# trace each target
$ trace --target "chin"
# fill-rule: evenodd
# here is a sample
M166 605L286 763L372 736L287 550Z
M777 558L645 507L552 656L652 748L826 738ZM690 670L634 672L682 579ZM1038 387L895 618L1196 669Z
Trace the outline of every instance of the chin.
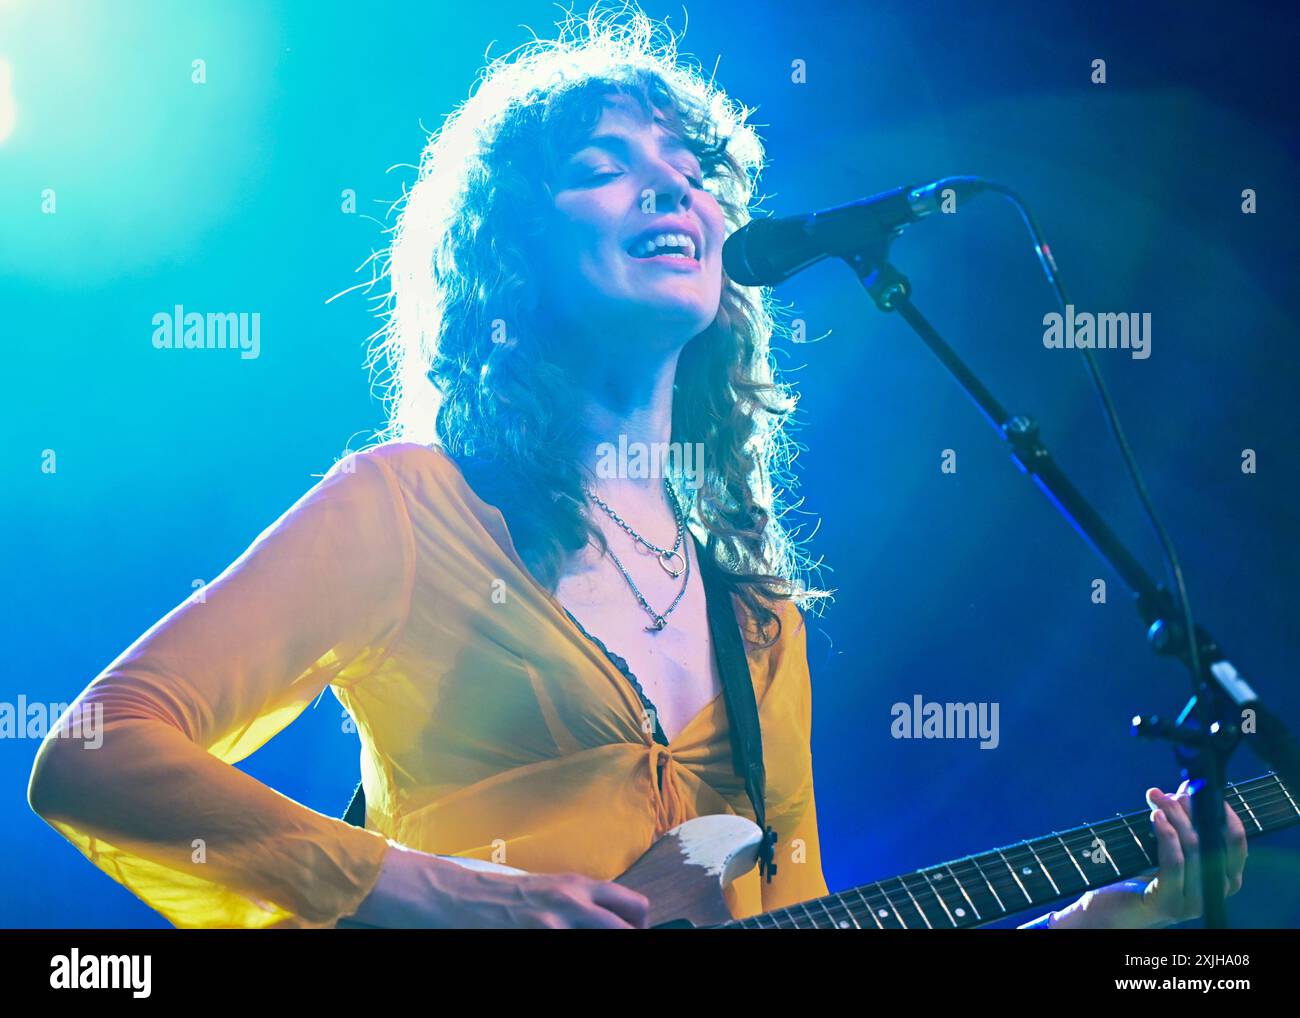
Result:
M641 320L653 316L661 327L664 336L674 341L678 345L688 342L707 329L716 316L716 311L711 314L704 314L698 309L666 308L661 305L654 305L651 313L642 312Z
M707 328L717 316L720 302L716 299L711 302L697 295L684 295L678 299L667 295L647 295L645 299L637 303L636 310L631 314L639 321L652 320L675 332L688 332L692 337Z

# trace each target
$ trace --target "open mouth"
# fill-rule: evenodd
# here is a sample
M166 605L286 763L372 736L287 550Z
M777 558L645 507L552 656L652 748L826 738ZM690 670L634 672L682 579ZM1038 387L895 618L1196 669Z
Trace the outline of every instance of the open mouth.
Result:
M643 235L628 246L627 251L633 258L648 259L661 257L676 258L692 262L698 262L698 246L695 239L687 233L671 231L662 233Z

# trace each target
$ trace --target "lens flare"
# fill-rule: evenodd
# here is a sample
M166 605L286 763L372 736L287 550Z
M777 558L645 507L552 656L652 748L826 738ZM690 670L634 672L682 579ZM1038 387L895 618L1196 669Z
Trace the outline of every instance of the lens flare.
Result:
M16 121L16 105L12 92L12 67L7 60L0 59L0 143L4 142L12 132Z

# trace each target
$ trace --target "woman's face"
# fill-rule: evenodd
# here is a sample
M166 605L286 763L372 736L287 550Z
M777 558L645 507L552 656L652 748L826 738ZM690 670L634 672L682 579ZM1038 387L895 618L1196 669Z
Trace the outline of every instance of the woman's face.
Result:
M711 325L719 309L722 270L721 251L725 227L722 210L704 186L698 157L655 116L651 122L632 98L610 97L593 131L564 162L552 188L556 214L545 238L544 288L542 302L563 332L587 347L594 341L616 353L627 342L662 340L662 349L678 348Z

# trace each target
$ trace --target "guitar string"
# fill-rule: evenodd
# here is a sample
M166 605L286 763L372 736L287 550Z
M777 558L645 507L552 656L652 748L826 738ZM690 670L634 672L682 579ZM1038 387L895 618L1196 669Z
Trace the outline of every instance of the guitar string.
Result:
M841 928L849 924L861 928L858 918L869 918L877 928L883 928L882 918L901 928L916 928L916 918L912 917L913 927L909 927L904 916L908 904L890 896L886 884L897 883L901 885L924 924L932 928L931 915L943 928L958 928L992 921L1087 888L1071 888L1063 894L1052 894L1007 908L995 902L991 913L986 919L978 910L958 879L958 889L975 914L955 919L948 910L944 899L927 879L925 887L910 887L902 877L846 890L822 899L817 899L732 922L726 925L751 925L756 928L802 928L809 925L818 929L825 925L812 909L821 909L834 927ZM1269 823L1280 817L1272 815L1270 808L1261 805L1256 815L1262 810L1270 811L1265 818ZM1282 814L1288 819L1294 819L1295 807L1288 801L1290 807ZM1005 881L1005 876L998 883L1005 892L1016 886ZM848 902L844 896L857 894L862 904ZM801 910L807 918L802 920L795 912L795 908ZM964 908L955 899L953 908ZM940 919L940 908L947 922ZM868 895L881 899L873 902ZM977 898L982 893L975 888Z
M881 926L878 915L880 902L872 903L863 892L877 888L885 906L885 918L897 919L899 925L906 927L906 924L898 910L900 906L906 911L906 903L896 902L891 898L885 885L891 883L899 884L915 905L915 910L928 925L930 915L925 912L923 907L912 892L919 893L933 911L937 905L942 909L945 903L941 895L936 892L931 882L926 878L926 887L912 887L902 878L893 878L881 882L847 890L823 899L817 899L792 906L789 909L760 914L761 917L769 919L776 925L798 927L803 921L791 913L794 908L801 908L816 927L817 921L808 906L818 906L836 926L843 925L837 920L837 915L841 917L846 916L856 924L855 910L861 912L861 906L855 905L851 908L841 895L856 893L871 912L871 917L877 926ZM1270 822L1279 818L1272 815L1272 807L1281 803L1282 799L1287 799L1282 815L1289 819L1299 812L1284 791L1279 795L1275 795L1272 801L1268 803L1262 801L1254 805L1258 807L1255 811L1257 819L1263 811L1266 819ZM1035 903L1032 899L1022 906L1017 902L1016 907L1009 909L1003 907L995 909L1001 915L995 915L991 918L998 918L1002 915L1013 914L1033 906ZM1006 882L1006 877L1002 876L996 882L1002 889L1009 892L1018 885ZM954 863L932 868L928 870L950 869L959 863ZM1051 895L1039 899L1039 903L1052 900L1063 895ZM737 923L755 922L759 916L733 921ZM949 920L944 926L961 926L949 916ZM782 922L778 917L781 912L787 912L787 922ZM988 875L980 869L981 878L993 884ZM967 924L988 921L975 916ZM963 894L963 898L975 910L974 903ZM1008 847L1001 852L1011 851L1024 845ZM916 871L924 880L926 871ZM957 881L959 890L964 890L959 879ZM976 887L977 897L982 892ZM959 904L954 902L955 907L963 907ZM1073 888L1066 894L1075 892ZM1103 825L1092 825L1097 828ZM832 903L828 908L827 902ZM1134 816L1144 815L1139 813Z
M873 912L873 920L879 918L875 913L879 911L878 904L870 902L862 892L870 891L874 888L878 889L877 896L882 897L887 913L892 912L902 925L906 925L898 913L898 909L900 905L906 910L906 903L900 901L896 902L889 892L891 888L887 885L896 884L915 902L918 893L933 911L936 906L943 908L946 904L945 900L937 890L927 876L929 872L949 870L957 884L957 889L964 892L965 888L956 872L961 863L969 860L960 860L950 864L943 864L920 871L916 871L915 875L925 882L923 887L919 882L916 887L908 884L906 877L900 878L891 878L874 884L864 885L859 888L853 888L824 899L818 899L792 907L803 907L807 905L817 905L829 914L836 912L846 914L852 917L854 910L843 901L842 894L856 894L863 899L863 903ZM1282 792L1281 796L1275 796L1271 802L1262 801L1252 805L1257 818L1261 817L1270 823L1284 816L1289 819L1293 817L1297 811L1286 795ZM975 857L971 857L969 870L978 875L978 879L973 881L972 885L977 897L982 896L982 890L979 886L980 879L1010 894L1014 900L1017 893L1022 897L1028 897L1020 888L1017 883L1008 882L1005 874L992 876L981 867L974 865ZM1281 804L1282 799L1287 799L1285 805L1291 808L1284 808L1280 816L1274 815L1272 807ZM1000 908L996 910L1004 914L1012 914L1017 911L1023 910L1018 901L1013 909ZM1004 855L1009 852L1013 852L1019 848L1027 847L1027 842L1017 846L1013 846L1000 850ZM924 920L928 920L929 915L918 902L916 910ZM1062 895L1044 895L1037 900L1040 902L1054 900ZM963 893L963 899L975 910L974 902L969 899L968 895ZM1083 890L1090 886L1099 885L1085 885L1085 887L1075 888L1071 887L1066 893L1072 893L1076 890ZM1035 902L1032 898L1022 907L1027 908L1032 906ZM953 901L954 907L963 907L959 902ZM961 925L950 920L948 925ZM829 909L825 903L828 901L832 903ZM1094 829L1104 825L1100 824L1093 825ZM1055 861L1059 863L1063 857L1058 857ZM978 918L973 918L975 922L983 921ZM1037 874L1040 880L1043 875ZM1027 876L1036 876L1032 873ZM804 908L805 913L809 910ZM1140 813L1134 815L1142 816ZM991 855L996 853L986 853Z
M845 894L857 894L871 912L873 920L878 920L878 909L864 895L875 887L883 898L883 903L900 925L907 926L898 910L899 904L906 910L906 903L894 903L886 884L897 884L911 899L923 921L929 922L929 916L914 895L919 894L932 910L939 906L948 915L944 900L927 876L929 872L947 870L956 882L959 891L966 892L956 871L964 866L969 878L978 878L971 882L977 896L982 896L982 889L978 885L981 880L995 889L1029 898L1017 879L1009 881L1006 874L990 874L978 865L978 859L987 856L1002 855L1001 863L1010 864L1005 854L1027 849L1036 841L1054 841L1071 838L1082 838L1077 847L1091 847L1090 833L1095 841L1103 829L1108 833L1116 833L1127 827L1126 841L1137 834L1127 820L1148 816L1143 811L1121 816L1118 824L1114 818L1081 828L1019 843L989 852L921 870L909 875L918 877L925 882L924 886L910 887L905 877L897 877L836 893L827 897L797 904L786 909L763 913L733 923L753 922L761 918L768 918L778 925L782 925L778 915L785 911L790 924L798 924L798 917L789 913L794 908L802 909L815 926L817 921L809 910L809 906L819 907L837 926L836 914L853 919L855 907L860 910L861 906L851 907L841 896ZM1275 775L1269 775L1232 785L1227 790L1227 796L1235 795L1242 800L1240 814L1245 824L1249 820L1252 812L1256 820L1265 820L1271 824L1275 820L1300 814L1300 810ZM1050 854L1045 846L1037 858L1041 859L1046 856L1057 864L1075 856L1072 850L1068 856L1058 847L1053 844L1054 854ZM1243 793L1251 792L1271 785L1270 796L1251 803L1245 801ZM1049 872L1050 867L1045 863L1036 867L1042 874L1033 872L1024 875L1041 879ZM1004 915L1024 910L1018 904L1013 910L1001 906L997 911ZM974 904L964 892L963 899L976 911ZM1062 895L1041 897L1040 902L1052 900ZM947 925L960 926L949 915ZM1276 806L1282 808L1279 816L1272 815ZM1024 908L1032 907L1035 902L1031 897ZM1155 841L1148 832L1143 832L1148 841ZM1143 855L1149 860L1149 854L1143 844ZM980 918L973 918L973 922L980 922Z
M1062 863L1071 856L1077 856L1079 849L1091 848L1096 836L1103 834L1124 834L1123 843L1127 846L1128 841L1137 833L1128 821L1146 817L1145 813L1137 812L1118 819L1114 818L1071 830L1007 846L928 869L948 868L969 862L968 870L972 873L977 872L973 860L1001 853L1018 853L1039 842L1050 843L1039 846L1038 856L1054 864ZM1258 819L1260 812L1282 803L1286 795L1282 794L1250 805ZM1070 850L1068 856L1057 843L1063 839ZM1249 822L1249 812L1242 812L1243 822ZM924 874L928 870L917 870L917 874ZM1286 808L1285 813L1292 812ZM1004 874L1000 879L1006 879Z
M1131 821L1146 818L1149 814L1143 810L1094 823L1005 846L978 855L992 855L1000 851L1018 851L1043 841L1040 851L1057 863L1077 853L1078 849L1091 846L1092 840L1104 830L1108 833L1123 833L1126 826L1133 834ZM1235 803L1233 807L1244 823L1251 823L1250 814L1252 809L1258 817L1259 810L1282 804L1287 797L1285 792L1278 792L1268 799L1262 799L1257 803L1244 803L1239 810ZM1058 843L1061 839L1074 839L1077 843L1071 848L1067 843L1068 853L1064 852ZM1238 793L1235 787L1229 791L1230 796Z
M907 883L906 878L891 878L875 884L864 884L860 887L824 898L799 904L791 907L800 907L812 919L814 919L806 905L815 905L827 913L828 917L835 921L832 909L828 909L826 902L831 900L833 911L853 917L853 911L843 899L842 894L857 893L872 912L872 919L879 927L878 907L870 902L863 893L874 888L878 889L878 896L883 896L887 912L884 918L889 918L889 913L893 913L893 918L897 918L902 927L907 925L897 909L902 902L896 903L889 894L888 884L897 884L915 903L915 897L910 893L916 890L933 910L936 905L944 906L944 898L936 892L932 882L927 876L928 872L947 869L957 882L959 891L966 891L957 875L956 868L961 868L964 863L971 863L966 868L970 871L966 879L972 874L979 875L972 885L978 897L983 893L979 885L980 879L986 882L995 892L1000 888L1014 897L1017 891L1024 897L1028 897L1017 884L1007 880L1005 874L996 874L992 876L976 863L976 859L1002 852L1001 860L992 864L998 867L998 862L1007 863L1006 853L1013 853L1025 848L1033 842L1021 842L1021 844L1008 846L990 853L983 853L978 857L968 857L964 859L917 871L917 875L925 881L926 885L913 888ZM1254 811L1257 820L1262 815L1271 824L1279 817L1273 815L1275 806L1282 805L1282 815L1289 819L1295 814L1300 812L1282 784L1269 775L1234 785L1229 789L1229 793L1238 793L1238 797L1242 798L1244 810ZM1262 798L1254 803L1245 802L1241 792L1254 792L1265 785L1273 785L1269 798ZM1113 820L1092 824L1092 831L1096 832L1099 827L1109 832L1119 827ZM1064 832L1056 836L1049 836L1049 840L1059 837L1072 837L1081 836L1087 839L1086 828L1079 828L1074 832ZM775 917L784 910L775 910L774 913L762 913L763 917L772 918L776 923L781 921ZM917 910L921 918L928 921L928 915L917 901ZM999 911L1003 914L1009 914L1023 910L1019 906L1010 910L1000 907ZM1143 818L1144 814L1139 812L1122 819ZM1054 861L1060 863L1064 858L1059 849ZM1128 838L1135 835L1130 824L1125 824L1128 829ZM751 922L759 917L749 917L736 922ZM798 923L798 917L789 914L789 921ZM1052 901L1054 897L1042 897L1040 901ZM1032 897L1026 907L1033 905ZM974 910L975 904L967 898ZM1153 841L1151 835L1146 835L1147 839ZM1144 855L1149 859L1149 853L1144 851ZM1046 872L1048 867L1040 867ZM981 922L977 917L974 922ZM1087 840L1084 844L1091 845ZM958 923L949 922L954 926ZM993 883L998 886L993 889ZM1130 848L1125 852L1131 852Z

